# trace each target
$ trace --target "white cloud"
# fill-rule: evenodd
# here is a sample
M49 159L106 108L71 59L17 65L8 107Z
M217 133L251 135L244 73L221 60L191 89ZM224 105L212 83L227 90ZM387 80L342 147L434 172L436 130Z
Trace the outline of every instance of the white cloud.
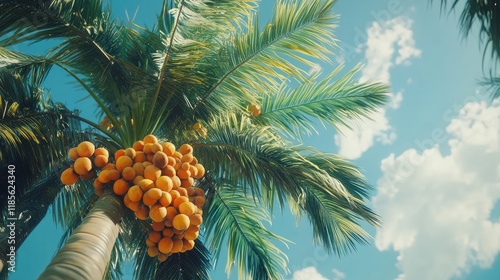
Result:
M316 268L311 266L312 267L307 267L301 270L299 270L293 273L293 280L329 280L323 276L318 272Z
M413 38L412 23L410 19L403 17L398 17L381 24L375 21L367 31L367 40L365 52L366 64L362 71L361 82L372 80L386 83L390 83L390 69L398 65L410 65L410 58L419 57L422 52L416 48ZM342 129L343 135L335 135L335 143L340 147L339 153L347 158L354 159L358 158L376 142L380 142L384 144L389 144L396 139L395 131L389 123L386 113L386 109L380 109L378 112L374 113L371 120L367 120L362 123L358 121L349 123L352 129ZM402 93L391 94L391 100L388 105L390 109L398 109L402 99Z
M393 249L398 252L397 265L401 272L398 278L407 280L424 279L440 280L465 275L473 266L489 267L500 250L500 220L491 220L490 215L495 204L500 202L500 98L488 105L484 102L470 102L463 107L457 118L453 119L446 129L450 153L444 156L439 149L443 143L435 142L435 147L429 147L420 153L411 148L397 157L393 154L382 161L381 166L384 176L378 182L378 192L373 201L375 210L383 218L383 227L377 230L375 241L379 250Z
M341 280L345 279L345 273L344 273L337 269L332 269L332 271L334 275L334 276L333 280Z

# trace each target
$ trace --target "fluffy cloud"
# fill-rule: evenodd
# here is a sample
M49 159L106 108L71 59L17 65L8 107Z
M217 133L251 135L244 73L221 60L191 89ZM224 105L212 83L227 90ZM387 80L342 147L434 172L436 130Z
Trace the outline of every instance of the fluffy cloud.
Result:
M372 80L388 83L390 82L390 69L398 65L409 65L411 58L420 57L421 51L416 48L413 38L412 21L404 17L398 17L383 23L374 22L367 31L367 40L365 50L366 64L362 71L361 82ZM339 153L350 159L355 159L359 157L376 142L380 142L384 144L388 144L395 140L396 135L386 116L386 109L381 109L374 113L371 120L367 120L350 124L352 129L342 129L342 135L336 135L334 140L339 147ZM391 100L387 106L392 109L397 109L402 101L402 93L391 94Z
M334 276L333 280L341 280L345 279L345 273L344 273L337 269L332 269L332 271L334 275Z
M307 267L301 270L299 270L293 273L293 280L328 280L328 279L324 277L318 272L316 268L311 266L312 267Z
M383 227L377 231L375 240L378 250L392 249L398 252L397 265L401 272L398 279L412 280L417 279L430 279L441 280L464 275L474 266L489 267L500 250L500 219L491 219L491 213L496 203L500 203L500 98L489 105L484 102L470 102L463 107L457 118L453 119L446 129L446 136L448 140L449 154L441 154L439 147L444 143L434 142L434 146L419 152L411 148L397 157L393 154L382 161L381 166L384 175L378 182L378 192L373 201L376 212L383 217Z

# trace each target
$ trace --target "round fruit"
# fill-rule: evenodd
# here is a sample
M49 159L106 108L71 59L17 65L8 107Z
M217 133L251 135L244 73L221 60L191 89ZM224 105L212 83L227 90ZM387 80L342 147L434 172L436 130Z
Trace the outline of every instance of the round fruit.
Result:
M100 147L102 148L99 148L95 149L94 154L94 156L104 155L107 159L109 157L109 153L107 149Z
M261 110L259 108L258 110L252 111L252 115L255 117L259 116L261 114Z
M133 181L133 184L138 185L139 182L145 178L139 175L135 175L137 176L133 179L132 183Z
M169 191L173 188L173 182L171 178L167 176L160 176L155 182L156 187L164 191L168 192Z
M155 243L158 243L161 239L162 237L161 232L155 231L151 231L149 234L148 239Z
M187 178L189 179L185 179L181 180L181 187L185 188L189 188L193 186L194 182L194 179L191 177Z
M195 166L198 171L196 175L193 175L194 178L199 179L203 177L205 173L205 169L204 166L198 163L198 164L195 165Z
M162 192L162 196L160 197L159 201L161 205L166 207L170 205L172 201L172 197L171 197L170 193L166 192Z
M63 171L60 178L62 183L66 185L71 185L77 182L77 181L79 177L74 171L73 168L70 167Z
M176 176L176 172L175 168L171 165L167 165L166 167L162 169L162 174L171 178L175 176Z
M101 170L101 171L104 170L116 170L116 167L114 163L108 163L102 167Z
M107 157L104 155L99 155L94 158L94 163L96 167L100 168L107 164L108 162L108 157Z
M163 152L167 154L168 156L172 156L175 152L175 145L169 142L162 142L161 145L163 149Z
M157 143L153 143L151 147L151 153L156 154L154 153L161 152L163 151L163 146L162 148L161 144Z
M145 243L147 243L145 244L149 247L153 247L157 246L157 242L153 242L151 239L147 238Z
M183 250L192 250L194 248L195 244L194 240L190 240L184 239L183 242Z
M150 257L155 257L158 255L158 251L159 252L157 247L149 247L147 253Z
M74 162L78 157L80 157L79 155L76 147L72 148L69 150L69 154L70 160L71 158Z
M181 187L181 181L179 177L178 176L174 176L173 178L172 176L173 187L174 189L177 188Z
M183 247L183 243L182 239L173 238L172 241L173 241L173 245L170 251L170 252L175 253L177 253L181 251Z
M152 229L155 231L159 231L157 232L164 231L162 230L166 227L165 226L163 222L153 222L152 225Z
M198 238L199 234L199 232L184 232L184 238L187 240L194 240Z
M136 150L132 148L128 148L126 149L125 150L125 155L131 158L132 159L134 159L136 155Z
M153 164L157 167L161 169L165 168L167 166L168 160L168 156L163 152L156 152L153 158Z
M119 172L116 170L108 170L109 173L108 177L109 175L109 180L112 181L118 180L121 176L120 172Z
M162 235L165 237L170 237L174 236L175 233L174 232L172 228L170 227L165 227L162 232Z
M185 155L193 152L193 147L191 145L187 144L184 144L180 146L179 151L182 155Z
M74 164L74 169L77 174L82 175L89 173L92 168L92 164L91 160L87 157L81 157L77 159Z
M136 163L135 162L132 168L134 169L134 171L136 176L143 176L144 168L143 164L139 162Z
M182 195L178 197L174 200L173 205L175 208L179 209L180 204L184 203L185 202L189 202L189 198L185 196L182 196Z
M199 207L202 207L204 205L205 201L205 197L203 196L196 196L194 199L194 204Z
M192 203L188 201L186 202L182 202L179 206L179 212L188 216L195 214L196 210L196 206Z
M146 136L145 136L143 140L143 141L145 144L150 143L156 143L158 142L157 137L151 134Z
M192 225L196 225L198 226L202 224L203 220L203 219L201 214L195 214L190 217L190 222Z
M171 238L169 237L162 237L158 244L159 251L165 254L170 252L173 246L173 242Z
M157 257L159 262L163 262L167 260L168 256L166 254L160 253L159 253Z
M151 179L149 180L156 181L161 175L161 169L153 165L149 165L151 166L147 166L144 170L144 174L143 176L147 179Z
M146 155L145 153L141 151L137 151L135 156L134 161L136 163L141 163L146 161Z
M190 224L190 221L188 216L184 214L179 214L175 216L173 220L173 227L178 230L184 230L188 228Z
M186 179L190 177L191 176L191 172L188 170L179 169L178 171L177 169L177 176L181 179Z
M143 198L143 202L145 205L152 206L159 200L162 195L162 191L160 189L156 188L152 188L150 189L144 193Z
M91 171L84 175L80 175L80 178L84 180L89 180L94 178L96 174L96 171L95 170L91 170Z
M144 141L138 140L140 141L136 141L133 145L133 149L137 151L141 151L142 153L144 146Z
M121 196L122 195L126 194L129 188L129 183L122 179L119 179L115 181L113 185L113 192L116 194Z
M137 202L141 200L142 199L142 195L143 193L140 187L136 185L137 186L133 186L128 189L127 195L131 202Z
M125 155L125 151L124 149L120 149L116 151L114 155L114 156L115 161L119 159L117 158L121 158L120 157Z
M148 191L150 189L155 187L155 185L153 181L149 179L143 179L138 182L138 186L144 191Z
M117 159L116 164L116 168L120 173L126 167L132 167L133 162L132 158L129 157L124 155Z
M171 221L173 221L173 220L178 213L177 209L175 207L171 206L167 207L167 219Z
M167 210L165 207L156 204L156 205L151 206L151 208L149 212L149 217L155 222L162 222L165 218L167 214Z
M128 181L132 181L136 176L135 170L131 167L125 167L122 171L122 177L123 179Z
M94 144L88 141L82 141L77 147L77 152L80 157L88 157L92 156L95 150L95 148Z
M201 124L198 122L196 122L193 126L193 128L192 126L193 130L197 131L198 130L201 128Z
M141 220L146 220L148 218L149 214L149 208L147 206L143 205L141 205L135 212L136 217Z

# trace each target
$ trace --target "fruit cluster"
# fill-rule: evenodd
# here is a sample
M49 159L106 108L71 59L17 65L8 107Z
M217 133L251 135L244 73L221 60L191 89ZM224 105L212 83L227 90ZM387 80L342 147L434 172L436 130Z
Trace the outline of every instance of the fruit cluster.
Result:
M249 104L247 108L250 113L255 117L259 116L261 112L261 108L260 105L254 104Z
M61 180L65 185L73 184L80 178L87 180L94 179L95 194L102 195L106 187L111 188L116 195L121 196L126 207L134 211L137 218L141 220L152 219L152 229L146 241L149 256L156 257L161 261L165 261L170 254L191 250L194 246L194 241L198 236L200 226L202 222L202 207L205 201L205 195L202 189L193 187L194 179L200 179L205 173L205 169L193 155L193 148L188 143L180 146L178 152L172 143L168 142L160 143L154 135L148 135L141 141L136 141L133 147L116 151L114 155L114 163L109 162L109 152L103 148L96 148L90 141L84 141L74 148L70 149L70 158L76 162L61 174Z

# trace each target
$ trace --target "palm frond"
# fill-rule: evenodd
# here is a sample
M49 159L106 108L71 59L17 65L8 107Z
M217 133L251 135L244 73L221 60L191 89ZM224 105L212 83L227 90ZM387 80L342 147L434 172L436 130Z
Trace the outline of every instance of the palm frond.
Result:
M250 17L246 31L233 34L233 39L222 48L218 57L212 58L213 72L214 77L218 77L216 81L199 95L191 102L197 105L192 109L195 113L203 104L205 112L224 111L236 107L241 108L249 103L255 103L258 97L277 90L280 84L288 77L300 80L305 80L305 72L295 65L297 61L306 65L313 66L313 59L329 60L327 54L331 52L330 48L335 46L336 42L331 32L335 25L336 16L332 13L331 9L335 1L312 0L307 2L301 1L277 1L274 11L274 16L260 32L257 15ZM203 118L203 111L196 115Z
M234 264L238 269L238 279L283 279L283 275L288 272L286 255L272 243L277 241L286 242L286 240L265 229L263 221L270 222L270 216L256 200L245 196L241 189L222 184L214 186L209 192L214 192L205 212L206 237L214 254L218 257L227 239L228 249L228 257L226 265L226 271L229 276Z
M480 39L483 43L485 40L485 46L483 56L483 62L489 47L491 51L491 58L498 60L500 59L500 5L495 1L490 1L466 0L462 1L458 0L441 0L441 10L445 10L449 4L450 6L450 11L457 9L457 4L460 2L465 2L459 20L463 36L467 38L475 23L479 23Z
M360 83L355 79L355 75L360 69L359 65L334 81L343 68L343 64L321 81L316 81L315 77L293 89L283 85L277 93L264 96L262 103L262 113L255 121L271 125L276 129L293 137L300 137L302 132L311 133L316 125L315 120L320 120L336 127L340 125L348 127L347 121L364 117L369 117L369 114L384 104L387 100L388 86L378 83Z
M493 76L493 75L488 78L484 78L484 79L480 81L480 85L481 85L487 88L490 92L491 99L494 99L500 97L500 76Z

